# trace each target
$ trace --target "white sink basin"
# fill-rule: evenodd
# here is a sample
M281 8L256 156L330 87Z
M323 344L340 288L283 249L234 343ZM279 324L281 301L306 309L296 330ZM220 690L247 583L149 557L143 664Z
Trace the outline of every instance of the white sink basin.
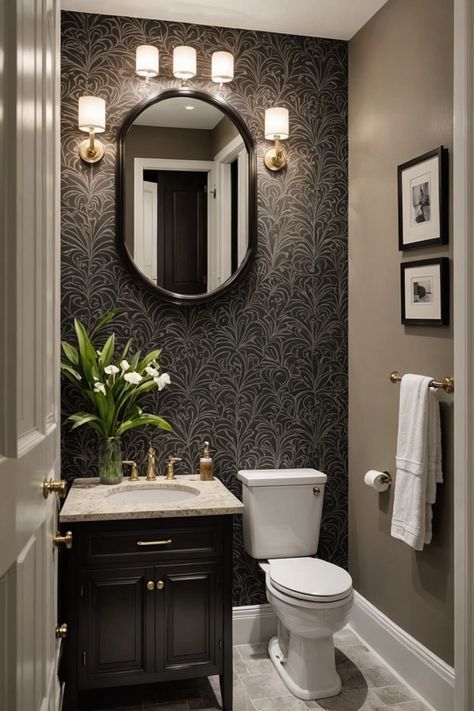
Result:
M199 495L199 490L180 486L152 487L146 488L129 485L131 486L125 490L115 492L107 495L107 499L112 503L133 504L148 504L153 503L162 504L175 503L191 499Z

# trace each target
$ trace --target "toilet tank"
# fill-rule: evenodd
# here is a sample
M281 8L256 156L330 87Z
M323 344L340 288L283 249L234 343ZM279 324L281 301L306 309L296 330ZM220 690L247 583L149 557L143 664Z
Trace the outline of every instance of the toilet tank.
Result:
M245 506L243 521L244 547L250 556L257 559L294 557L313 555L317 552L325 485L327 478L325 474L313 469L298 469L240 470L237 475L243 486L243 502Z

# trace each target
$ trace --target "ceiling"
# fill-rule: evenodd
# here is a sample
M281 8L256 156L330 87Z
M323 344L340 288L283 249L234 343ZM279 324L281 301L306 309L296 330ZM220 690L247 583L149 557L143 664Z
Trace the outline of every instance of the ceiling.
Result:
M222 118L223 114L219 109L206 102L194 99L176 97L167 99L154 104L148 108L135 119L134 124L141 125L165 127L212 130ZM185 108L192 106L192 110Z
M62 9L89 13L180 21L188 23L256 30L348 40L385 4L387 0L240 0L170 0L120 0L62 0Z

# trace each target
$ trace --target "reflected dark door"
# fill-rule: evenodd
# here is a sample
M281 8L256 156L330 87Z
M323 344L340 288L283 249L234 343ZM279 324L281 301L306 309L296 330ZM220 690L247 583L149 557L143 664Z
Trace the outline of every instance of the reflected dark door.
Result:
M208 174L204 172L157 171L158 191L158 283L166 289L180 294L201 294L206 292L207 276L207 180Z

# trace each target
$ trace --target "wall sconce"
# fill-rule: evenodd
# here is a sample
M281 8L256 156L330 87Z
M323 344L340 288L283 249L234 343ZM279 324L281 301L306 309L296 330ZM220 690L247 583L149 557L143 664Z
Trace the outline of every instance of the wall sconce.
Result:
M158 75L159 73L159 52L157 48L151 45L139 45L136 50L136 73L138 76L145 77L147 80Z
M103 144L99 141L95 139L95 133L100 133L105 131L105 100L98 97L90 96L84 96L79 98L78 116L78 125L80 130L89 133L89 139L82 141L79 147L79 153L81 158L86 162L91 164L99 161L103 158L105 150Z
M276 171L280 170L287 164L288 156L286 150L281 146L280 141L289 138L289 114L288 109L281 107L276 107L265 110L265 139L275 141L274 147L267 150L264 156L264 161L265 165L269 170Z
M173 75L177 78L179 78L185 81L194 77L197 72L197 54L194 48L187 46L178 46L173 51Z
M217 51L212 54L211 71L212 81L221 84L232 81L234 77L234 58L231 52L223 51Z

